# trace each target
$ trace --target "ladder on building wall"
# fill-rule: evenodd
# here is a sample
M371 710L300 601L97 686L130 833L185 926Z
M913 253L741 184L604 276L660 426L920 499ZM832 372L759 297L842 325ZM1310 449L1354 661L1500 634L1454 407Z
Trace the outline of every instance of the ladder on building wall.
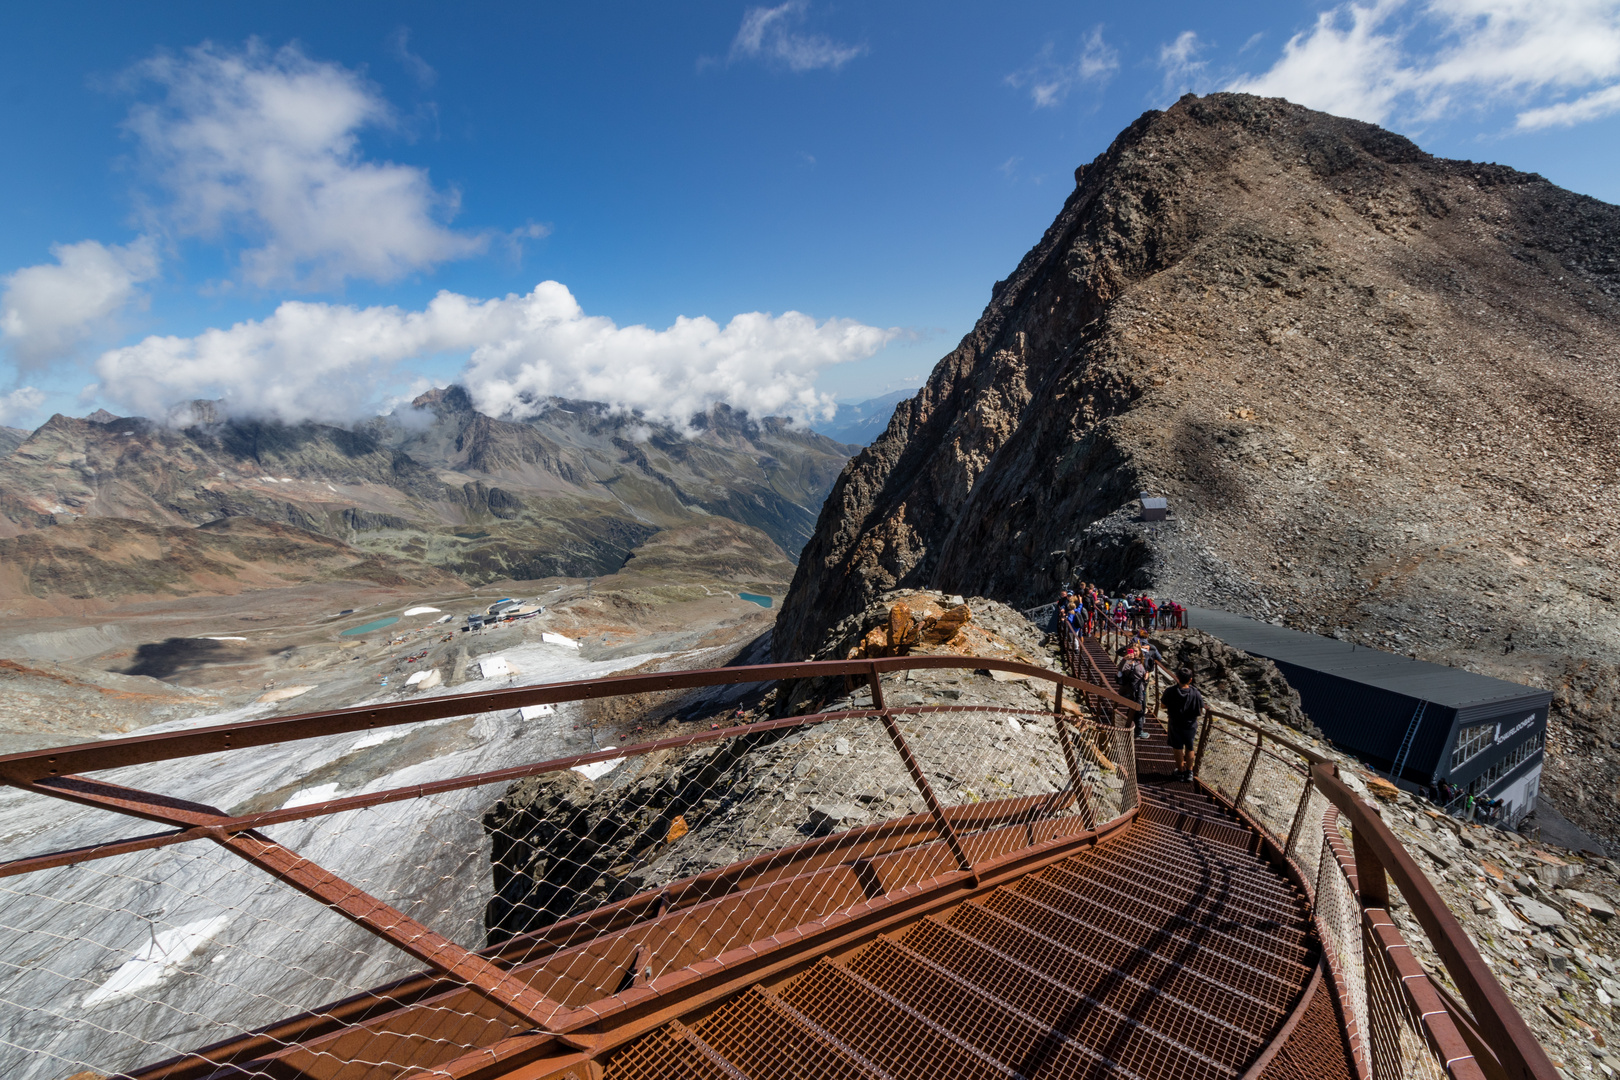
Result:
M1421 725L1422 718L1426 710L1428 702L1422 700L1412 716L1397 754L1391 772L1391 780L1398 780L1409 756L1417 732Z

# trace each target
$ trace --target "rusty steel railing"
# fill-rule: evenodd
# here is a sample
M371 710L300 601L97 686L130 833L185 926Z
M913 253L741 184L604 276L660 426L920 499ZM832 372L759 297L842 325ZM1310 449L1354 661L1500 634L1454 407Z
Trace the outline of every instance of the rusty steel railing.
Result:
M1267 837L1277 856L1292 866L1312 900L1312 910L1344 1012L1358 1071L1370 1080L1414 1076L1501 1080L1555 1080L1559 1074L1447 905L1373 807L1355 794L1340 777L1338 765L1317 752L1239 717L1206 708L1195 757L1196 780ZM1391 879L1430 942L1463 1001L1456 1002L1421 968L1389 915Z
M603 1019L616 1016L627 1040L671 1000L702 1001L797 962L804 953L942 905L1090 842L1136 812L1134 748L1125 719L1138 707L1102 684L1000 659L945 656L773 665L630 676L439 697L80 744L0 758L12 833L0 872L0 1074L49 1080L81 1070L152 1080L255 1074L283 1076L394 1076L417 1068L468 1078L537 1061L600 1057ZM550 759L459 772L472 743L495 762L530 736L511 710L618 696L833 676L865 680L871 707L780 718ZM1050 697L1023 708L885 703L898 675L991 670L1050 684ZM128 816L164 825L162 831L123 835Z

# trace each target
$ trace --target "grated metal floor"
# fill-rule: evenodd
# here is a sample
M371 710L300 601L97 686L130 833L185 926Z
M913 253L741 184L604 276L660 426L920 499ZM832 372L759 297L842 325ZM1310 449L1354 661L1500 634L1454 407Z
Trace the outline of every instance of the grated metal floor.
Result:
M1173 757L1161 733L1137 744L1141 810L1130 828L1087 851L835 960L826 959L774 990L758 985L693 1024L669 1023L618 1053L607 1066L607 1078L914 1078L1134 1078L1164 1080L1241 1077L1254 1065L1302 1001L1320 959L1303 894L1260 853L1258 838L1238 817L1192 784L1172 782ZM1354 1076L1336 1007L1325 986L1317 991L1262 1075L1277 1080L1306 1076L1336 1080Z

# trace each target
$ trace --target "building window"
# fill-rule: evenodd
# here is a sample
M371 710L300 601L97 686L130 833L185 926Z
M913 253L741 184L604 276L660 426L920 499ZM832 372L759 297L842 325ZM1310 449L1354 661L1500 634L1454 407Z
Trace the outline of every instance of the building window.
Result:
M1495 722L1464 728L1459 731L1451 759L1451 767L1454 769L1492 745L1497 727Z
M1517 746L1501 759L1493 764L1482 774L1467 785L1467 792L1476 795L1487 789L1541 748L1543 739L1536 733Z

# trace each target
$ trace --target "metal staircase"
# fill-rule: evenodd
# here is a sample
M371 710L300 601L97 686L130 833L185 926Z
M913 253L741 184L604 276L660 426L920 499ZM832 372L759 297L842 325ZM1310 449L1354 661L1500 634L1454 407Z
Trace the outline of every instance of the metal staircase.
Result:
M1391 778L1396 780L1400 778L1428 705L1428 701L1421 701L1410 720L1395 758L1391 770Z

